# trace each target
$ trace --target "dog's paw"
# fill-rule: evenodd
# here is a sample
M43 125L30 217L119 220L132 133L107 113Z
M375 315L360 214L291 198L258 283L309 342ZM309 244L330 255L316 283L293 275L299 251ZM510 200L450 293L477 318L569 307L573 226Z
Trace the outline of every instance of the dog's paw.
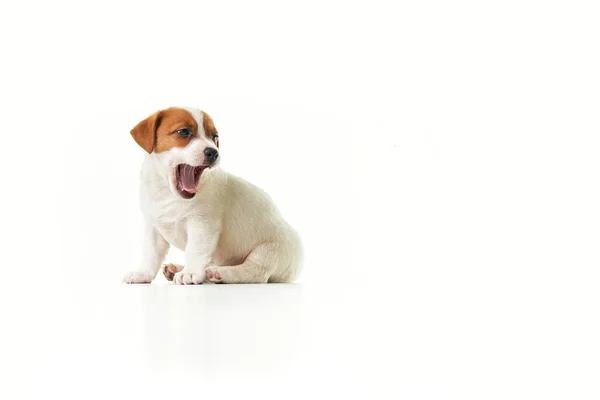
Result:
M131 271L126 274L123 278L122 282L129 284L138 284L151 283L154 278L154 275L148 272L144 271Z
M163 274L168 281L173 281L174 279L175 274L183 270L184 267L182 265L174 264L164 264L162 268L162 270Z
M221 274L219 273L218 268L219 267L208 267L205 269L205 273L208 279L212 282L213 282L217 283L222 282L223 279Z
M195 273L187 272L179 272L174 275L173 281L175 284L186 285L202 284L204 279L204 274Z

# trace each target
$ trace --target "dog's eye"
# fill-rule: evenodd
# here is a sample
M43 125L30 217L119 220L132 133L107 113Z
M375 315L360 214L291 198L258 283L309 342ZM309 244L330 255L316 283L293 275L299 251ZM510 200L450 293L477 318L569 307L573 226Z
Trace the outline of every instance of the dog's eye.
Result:
M217 134L213 134L215 135L212 135L212 138L213 142L217 143L218 139L218 135Z
M176 132L174 132L183 137L189 137L191 134L190 130L186 128L178 130Z

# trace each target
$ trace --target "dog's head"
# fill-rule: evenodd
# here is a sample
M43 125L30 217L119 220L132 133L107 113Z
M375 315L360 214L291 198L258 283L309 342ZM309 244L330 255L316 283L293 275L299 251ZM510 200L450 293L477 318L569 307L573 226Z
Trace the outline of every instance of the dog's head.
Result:
M135 141L160 164L169 178L170 190L185 199L192 199L198 191L197 187L204 171L217 166L220 160L218 148L219 144L218 133L210 116L201 110L189 108L179 108L173 107L156 112L136 125L130 132Z

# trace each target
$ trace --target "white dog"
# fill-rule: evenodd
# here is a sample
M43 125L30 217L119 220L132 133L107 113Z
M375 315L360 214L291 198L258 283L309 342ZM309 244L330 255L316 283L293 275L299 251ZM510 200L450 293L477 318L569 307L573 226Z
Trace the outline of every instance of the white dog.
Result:
M222 283L246 283L291 282L299 272L302 260L302 246L299 236L285 221L268 195L255 186L218 168L220 159L218 134L209 115L197 109L169 108L155 113L135 126L130 134L147 153L141 169L141 206L145 219L144 245L140 268L125 275L123 281L127 283L150 283L157 274L171 244L185 252L185 266L170 264L163 266L164 276L178 284L200 284L206 280Z

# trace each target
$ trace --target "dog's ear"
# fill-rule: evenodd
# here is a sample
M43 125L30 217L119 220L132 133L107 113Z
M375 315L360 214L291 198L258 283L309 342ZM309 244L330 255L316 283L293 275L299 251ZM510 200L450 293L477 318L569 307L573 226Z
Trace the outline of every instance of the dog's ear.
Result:
M137 143L141 147L148 153L152 153L153 150L156 144L157 134L157 130L160 123L161 115L162 111L158 111L136 125L130 132L133 138Z

